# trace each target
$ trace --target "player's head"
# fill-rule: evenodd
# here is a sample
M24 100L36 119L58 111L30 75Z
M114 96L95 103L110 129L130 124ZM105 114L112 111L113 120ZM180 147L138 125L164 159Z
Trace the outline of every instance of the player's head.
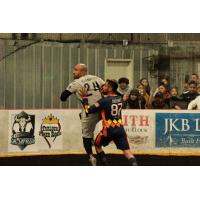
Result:
M102 92L103 94L107 94L111 92L117 93L115 92L117 92L118 84L116 80L113 80L107 79L104 85L103 84Z
M76 65L75 64L73 71L73 75L74 79L77 79L81 77L86 75L87 73L87 66L84 64L80 63Z

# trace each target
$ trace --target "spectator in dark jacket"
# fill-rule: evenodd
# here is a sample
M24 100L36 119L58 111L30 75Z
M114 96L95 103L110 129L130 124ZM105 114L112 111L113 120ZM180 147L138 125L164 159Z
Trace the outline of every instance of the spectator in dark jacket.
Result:
M167 92L171 91L170 90L170 86L169 77L167 76L162 76L162 78L159 83L159 85L164 85L166 89ZM158 87L153 94L153 96L157 95L155 94L159 92L159 87Z
M140 95L138 90L136 89L134 89L130 91L130 94L128 99L126 103L126 108L135 109L145 109L145 106L146 102L143 96Z
M160 82L160 85L163 84L165 85L167 93L168 92L170 91L170 86L169 77L167 76L163 76L163 77Z
M187 109L189 103L193 100L198 96L197 87L197 83L195 81L191 80L190 82L189 80L188 86L189 84L188 91L181 94L181 96L180 96L185 103L185 107L184 105L183 109Z
M155 109L168 109L170 106L170 95L168 91L167 92L167 88L166 85L162 84L160 84L158 88L159 91L156 93L153 99L152 104L152 108Z
M180 110L181 108L181 104L182 100L181 99L178 95L178 88L176 87L172 87L170 91L170 96L171 94L170 101L170 107L171 109L175 109Z

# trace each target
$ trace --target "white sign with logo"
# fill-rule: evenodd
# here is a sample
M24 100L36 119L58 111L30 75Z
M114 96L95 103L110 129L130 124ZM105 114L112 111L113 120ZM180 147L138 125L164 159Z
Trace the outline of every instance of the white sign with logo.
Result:
M0 115L2 127L2 133L0 136L2 142L0 146L0 153L3 154L7 153L11 154L38 153L52 153L56 152L63 153L85 153L83 146L81 125L79 117L80 109L64 109L60 110L48 109L46 110L18 110L0 111L2 115ZM131 110L123 110L122 115L123 124L125 129L130 146L131 151L140 154L140 153L159 154L163 153L167 154L176 153L191 153L196 154L200 153L200 138L199 134L200 130L200 116L199 111L189 111L183 110L179 111L173 110ZM116 153L121 151L116 149L115 145L112 143L103 149L108 153ZM101 130L103 125L99 122L96 127L94 139Z
M64 120L61 112L54 110L45 111L35 110L9 110L9 125L8 152L37 152L46 151L59 150L63 150L63 124Z

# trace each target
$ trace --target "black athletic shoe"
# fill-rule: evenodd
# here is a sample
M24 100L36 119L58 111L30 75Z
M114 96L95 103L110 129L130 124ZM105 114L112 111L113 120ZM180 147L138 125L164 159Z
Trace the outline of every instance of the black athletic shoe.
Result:
M100 166L109 166L109 164L107 160L104 152L103 151L99 153L97 153L97 157L98 163Z
M138 166L137 162L135 158L132 158L128 160L128 161L131 167L132 166Z

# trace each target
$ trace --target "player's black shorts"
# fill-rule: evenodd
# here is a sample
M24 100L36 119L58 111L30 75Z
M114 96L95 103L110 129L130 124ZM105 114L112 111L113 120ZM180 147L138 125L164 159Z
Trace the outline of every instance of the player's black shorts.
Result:
M114 142L117 148L118 149L122 150L126 150L130 149L129 144L127 138L127 136L123 127L121 126L122 127L111 128L113 127L108 128L107 131L107 136L104 135L102 130L99 134L98 134L95 141L95 145L98 146L106 146L112 141Z

